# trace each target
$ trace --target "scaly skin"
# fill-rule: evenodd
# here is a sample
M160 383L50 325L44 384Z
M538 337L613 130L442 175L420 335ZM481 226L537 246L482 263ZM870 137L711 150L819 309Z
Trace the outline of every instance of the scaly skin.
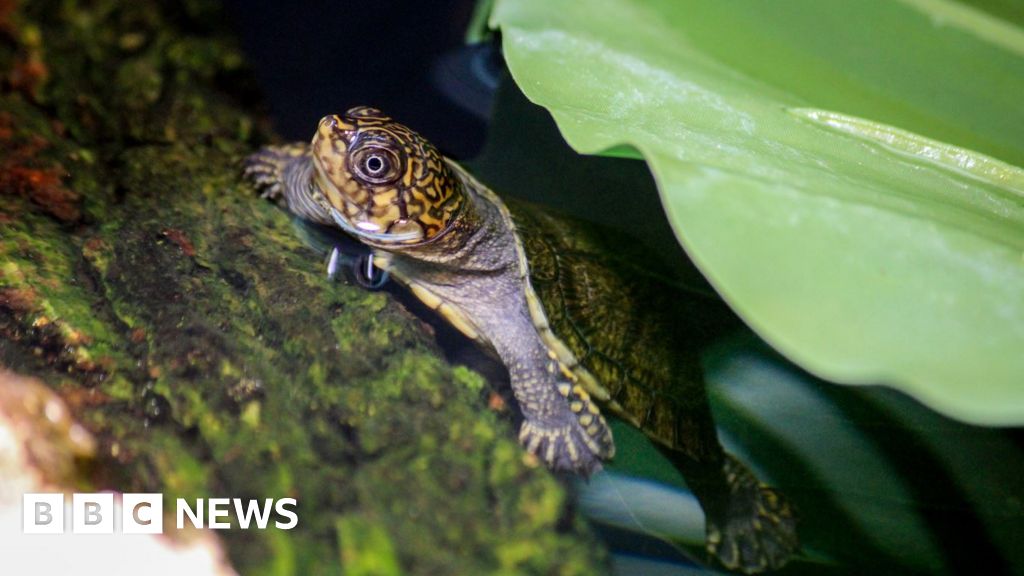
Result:
M630 258L614 258L625 241L584 224L549 215L526 204L506 203L411 130L369 107L323 118L311 143L267 147L247 159L246 174L272 198L283 198L291 211L314 222L336 225L373 249L375 262L466 335L495 353L508 368L513 392L525 419L518 435L525 449L553 468L589 475L614 454L614 442L597 403L640 428L660 445L686 477L707 515L707 548L725 567L750 574L781 567L798 547L795 515L783 495L759 482L739 461L724 452L717 437L692 344L665 319L687 316L674 289L649 275Z
M539 336L529 309L525 260L503 207L491 193L441 156L434 147L407 128L394 123L372 109L358 108L343 117L330 116L322 120L312 144L269 147L247 160L246 174L264 189L264 197L284 197L291 211L316 223L337 224L374 249L376 263L470 337L493 350L509 370L512 389L524 418L518 437L522 445L552 468L588 475L601 468L601 460L614 456L614 445L609 427L586 391L576 385ZM368 154L368 149L382 164L363 169L383 173L367 186L343 160Z

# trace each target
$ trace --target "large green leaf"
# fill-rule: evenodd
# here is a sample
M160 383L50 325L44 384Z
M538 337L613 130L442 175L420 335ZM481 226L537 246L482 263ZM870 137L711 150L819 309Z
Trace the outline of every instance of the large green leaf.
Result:
M650 165L677 237L720 293L752 327L784 354L820 376L843 383L883 383L898 387L947 414L970 421L994 424L1024 424L1024 171L1009 163L1024 165L1024 31L967 5L937 0L863 0L855 3L813 0L740 0L705 2L694 0L499 0L491 21L502 28L505 54L514 78L530 99L550 109L569 144L582 153L639 151ZM631 202L629 189L622 191L621 203Z

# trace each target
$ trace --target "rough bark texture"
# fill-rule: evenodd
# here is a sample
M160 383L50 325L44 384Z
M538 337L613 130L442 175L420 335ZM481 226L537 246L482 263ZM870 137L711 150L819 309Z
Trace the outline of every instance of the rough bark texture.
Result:
M234 565L245 574L346 573L476 574L502 571L555 574L603 572L605 558L584 524L569 510L563 489L546 471L526 465L506 420L485 408L486 383L476 373L447 365L423 324L387 295L326 281L319 255L299 241L288 215L255 196L239 177L238 162L260 139L251 82L216 4L206 0L161 3L132 0L0 2L0 365L41 378L61 395L98 441L97 456L78 471L78 488L161 492L168 497L297 497L300 523L296 530L223 531Z

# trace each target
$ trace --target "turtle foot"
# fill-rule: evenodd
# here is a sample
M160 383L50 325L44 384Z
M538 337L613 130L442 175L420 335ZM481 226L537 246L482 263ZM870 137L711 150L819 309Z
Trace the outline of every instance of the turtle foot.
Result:
M282 196L284 192L285 171L289 162L305 153L305 146L289 143L288 145L266 146L245 159L243 165L243 174L248 179L261 191L261 198L276 200Z
M552 427L543 423L527 420L522 423L519 435L519 441L527 451L540 459L553 471L563 471L576 473L588 477L601 469L601 460L598 455L599 447L586 434L576 422L571 421L561 426Z
M793 508L781 493L759 481L746 467L731 456L727 456L724 470L730 491L728 501L720 514L708 514L707 527L707 550L726 568L747 574L754 574L781 568L798 549L799 545L796 529L797 518Z

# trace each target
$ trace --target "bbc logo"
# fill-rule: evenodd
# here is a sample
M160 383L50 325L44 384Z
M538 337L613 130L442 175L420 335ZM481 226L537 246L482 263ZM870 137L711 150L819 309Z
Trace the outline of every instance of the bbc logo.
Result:
M157 534L163 532L163 495L158 493L126 493L122 495L119 516L114 501L114 493L73 493L70 514L70 532L77 534L111 534L115 532L115 520L119 520L120 531L125 534ZM64 534L67 525L65 517L65 496L61 493L25 493L23 497L23 533L28 534Z

